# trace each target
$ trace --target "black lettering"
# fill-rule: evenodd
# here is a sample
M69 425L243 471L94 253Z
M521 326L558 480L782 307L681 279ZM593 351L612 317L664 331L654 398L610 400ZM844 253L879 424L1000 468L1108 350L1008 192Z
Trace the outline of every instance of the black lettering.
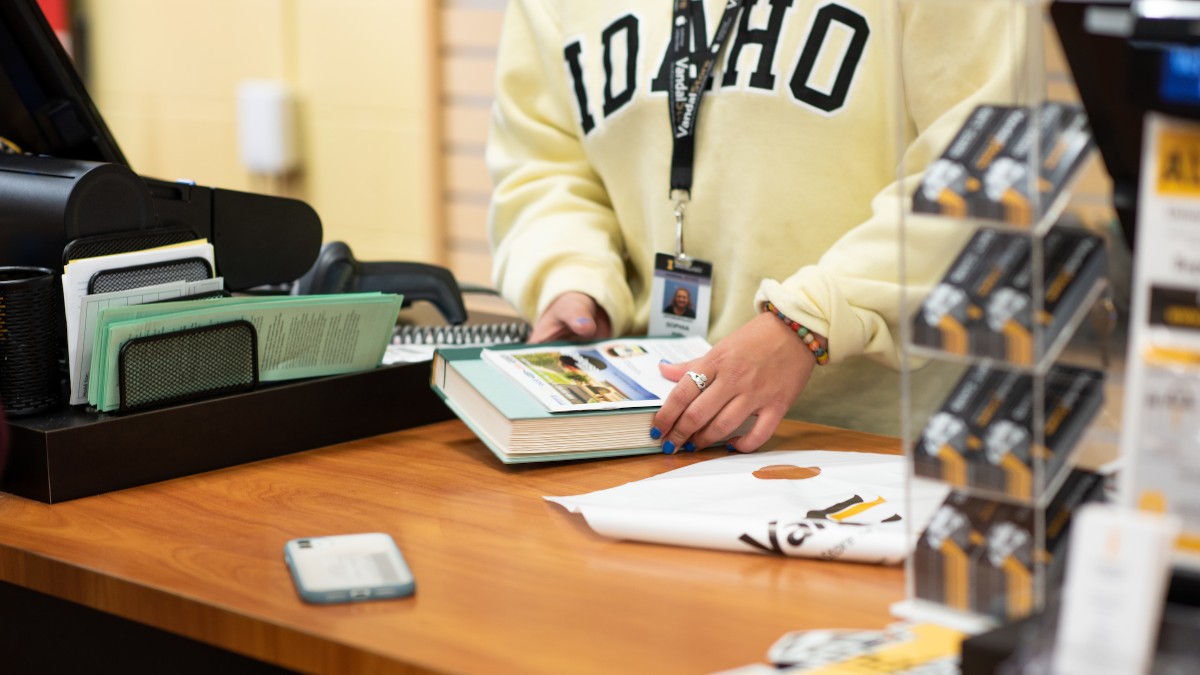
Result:
M636 63L639 48L638 19L631 14L622 17L603 30L602 39L604 47L603 62L606 80L605 85L603 111L606 117L617 111L632 99L637 83ZM619 93L613 94L613 40L615 36L624 31L626 38L625 67L625 88Z
M777 555L784 555L778 540L777 531L777 521L771 521L768 525L768 530L769 546L761 543L748 534L742 534L739 538L739 540L761 550L766 553Z
M824 524L819 522L813 523L799 521L788 525L793 528L786 538L787 543L792 547L800 547L808 537L825 528Z
M1177 153L1171 153L1167 158L1161 178L1163 181L1178 182L1182 182L1184 173L1181 167L1181 156Z
M849 537L835 546L822 553L819 558L826 560L837 560L841 558L849 547L853 545L855 541L855 537Z
M582 44L577 41L567 45L564 50L564 56L573 80L575 97L578 105L582 130L585 135L595 127L595 122L589 110L587 94L585 86L581 61Z
M749 44L759 45L759 56L757 66L751 76L749 85L754 88L766 90L773 90L775 86L775 75L771 72L785 15L792 6L794 0L767 0L771 9L766 28L752 29L749 25L751 12L759 0L748 0L741 13L733 45L730 49L727 66L722 82L723 88L736 85L739 77L738 62L743 48Z
M812 28L790 82L790 89L796 100L828 113L836 111L844 105L871 31L864 16L843 6L832 4L822 7L817 13ZM832 90L827 94L808 85L831 26L835 21L849 28L853 35L839 67Z

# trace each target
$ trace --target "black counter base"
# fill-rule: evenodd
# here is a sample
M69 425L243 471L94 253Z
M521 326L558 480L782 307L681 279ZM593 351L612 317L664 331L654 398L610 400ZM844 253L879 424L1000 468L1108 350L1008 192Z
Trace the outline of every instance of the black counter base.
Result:
M390 432L448 419L453 416L429 386L429 362L382 367L361 373L265 385L255 391L125 415L86 412L84 408L67 408L44 415L10 420L12 447L0 490L47 503L55 503Z

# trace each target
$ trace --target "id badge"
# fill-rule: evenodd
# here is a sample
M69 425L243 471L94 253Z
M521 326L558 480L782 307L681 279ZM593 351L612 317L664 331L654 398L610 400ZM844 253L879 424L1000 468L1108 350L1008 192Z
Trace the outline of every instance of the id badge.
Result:
M711 288L712 266L710 262L693 259L688 259L685 267L673 254L657 253L651 296L652 301L649 320L649 334L653 336L692 336L707 337L711 302Z

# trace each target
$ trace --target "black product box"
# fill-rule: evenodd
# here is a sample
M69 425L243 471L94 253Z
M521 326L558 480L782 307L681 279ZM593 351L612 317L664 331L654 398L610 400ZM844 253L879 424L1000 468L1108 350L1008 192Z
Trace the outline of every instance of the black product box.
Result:
M990 331L1003 336L1002 358L1014 363L1031 365L1058 336L1100 278L1106 275L1106 254L1104 242L1100 237L1077 229L1058 227L1047 233L1044 243L1044 294L1042 311L1036 318L1030 315L1031 300L1028 286L1015 285L998 290L985 309L986 323ZM1035 340L1034 322L1040 327L1040 342Z
M1003 243L1002 235L994 229L980 228L961 251L942 280L934 286L919 308L913 320L913 339L916 344L937 348L956 354L969 354L972 346L971 334L982 316L982 310L971 298L968 291L985 273L987 262L995 253L995 249Z
M10 456L0 490L43 502L55 503L352 440L449 419L454 416L430 388L430 363L422 362L381 367L358 373L274 384L244 393L129 414L90 413L81 408L68 408L41 416L12 419Z
M986 543L975 566L980 573L973 610L1004 620L1015 620L1030 615L1035 608L1032 584L1034 573L1033 525L1034 511L1030 506L1011 505L997 513L997 518L986 533ZM1086 502L1101 500L1103 493L1103 475L1076 469L1071 472L1045 510L1044 564L1047 596L1061 582L1065 569L1065 557L1071 519L1078 508Z
M991 131L1007 109L1002 107L987 105L982 105L973 110L941 156L927 168L923 180L912 197L914 212L932 213L961 218L970 215L971 206L976 200L975 196L981 187L981 171L976 167L981 158L986 162L998 150L993 146Z
M939 509L918 542L914 555L916 597L956 609L987 615L1005 621L1015 620L1029 615L1035 608L1035 581L1038 565L1044 565L1046 592L1061 581L1064 570L1064 549L1072 515L1081 504L1101 499L1103 495L1103 475L1073 468L1054 496L1044 508L1044 539L1041 547L1036 546L1036 505L1022 503L1000 502L964 492L953 492Z
M993 338L976 351L984 355L1021 364L1030 364L1034 360L1032 330L1033 323L1031 287L1033 275L1033 257L1026 257L1015 272L981 301L983 319L981 332L989 333ZM1042 243L1043 269L1050 270L1072 238L1059 229L1054 229L1047 234ZM1043 317L1051 308L1043 306ZM1020 235L1008 235L1015 238Z
M912 199L913 212L993 220L1019 227L1033 226L1036 215L1050 212L1052 205L1094 145L1084 110L1077 104L1046 102L1039 107L982 105L973 110L943 153L928 168Z
M914 580L915 593L918 598L944 605L956 610L967 612L972 610L971 590L974 585L973 561L984 542L984 532L1001 503L974 497L964 492L952 491L945 501L937 510L920 538L913 554L915 571Z
M911 450L916 473L961 487L984 488L1022 499L1031 499L1056 475L1103 402L1103 373L1097 370L1057 364L1044 376L1044 445L1035 445L1032 423L1033 401L1033 375L978 364L965 373L936 412L930 417ZM1033 468L1035 456L1043 462L1042 476L1036 475Z
M915 344L939 349L950 353L1000 359L1021 365L1031 365L1045 353L1106 272L1105 246L1101 237L1076 228L1055 227L1043 239L1043 310L1034 317L1031 284L1033 272L1028 235L980 228L959 254L942 280L934 286L913 317L913 340Z
M1002 221L1016 225L1027 225L1031 219L1031 206L1027 199L1020 199L1019 187L1029 182L1027 159L1013 157L1012 148L1030 135L1026 132L1030 115L1030 108L1010 106L1000 109L999 118L994 127L986 154L977 159L974 167L980 176L981 188L972 194L968 209L970 215L974 217Z
M979 456L983 448L983 437L989 420L987 411L1004 404L1012 387L1010 374L984 365L974 365L962 376L940 407L929 419L914 445L912 454L917 474L942 480L958 487L970 485L970 465L982 461Z
M1032 108L1014 108L1008 115L1015 117L1020 116L1019 127L984 172L978 212L981 217L993 218L1014 226L1029 226L1033 224L1036 211L1048 212L1068 180L1072 177L1093 145L1084 111L1079 105L1047 102L1038 107L1036 118L1036 133L1027 126L1032 113ZM1037 175L1031 176L1030 169L1037 166ZM1036 142L1037 158L1033 157Z
M1013 497L1028 499L1041 492L1043 487L1062 469L1063 464L1102 405L1104 376L1101 371L1056 364L1045 377L1044 388L1043 445L1033 444L1032 423L1032 380L1026 375L1022 383L1026 390L988 428L983 438L982 461L974 465L972 484L1001 491ZM1033 473L1034 458L1042 461L1043 473L1040 478Z

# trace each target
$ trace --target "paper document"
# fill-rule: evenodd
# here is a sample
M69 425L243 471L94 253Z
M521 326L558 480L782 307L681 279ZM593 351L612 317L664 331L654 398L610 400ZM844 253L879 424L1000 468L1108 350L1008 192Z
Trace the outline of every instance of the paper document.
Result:
M583 516L592 530L609 537L675 545L780 555L891 564L900 562L911 552L917 536L950 491L945 483L914 480L911 507L906 498L907 467L904 456L829 451L777 451L720 457L617 487L572 497L545 497Z
M1160 642L1159 626L1170 626L1163 614L1163 605L1173 572L1172 553L1181 532L1181 519L1177 514L1148 512L1115 505L1087 504L1078 510L1072 520L1070 540L1052 671L1059 674L1120 675L1126 673L1183 672L1191 670L1185 666L1178 670L1163 666L1170 658L1155 663L1156 652L1167 656L1172 651Z
M376 367L380 362L402 303L400 295L373 293L350 293L329 295L239 297L108 308L99 312L96 345L92 355L88 399L98 410L113 410L119 405L118 360L121 346L131 339L240 320L249 321L256 329L259 379L264 382L348 373Z
M152 265L165 262L194 258L206 260L210 269L214 268L213 246L203 239L174 245L116 254L71 260L64 268L62 278L64 305L68 347L68 367L71 374L89 366L78 360L79 323L82 298L88 294L90 280L99 272ZM72 380L72 393L76 389L74 380ZM72 404L77 403L72 396Z
M217 277L197 282L177 282L122 291L85 295L80 300L80 309L78 323L78 337L75 342L77 353L70 370L71 392L70 405L87 404L87 390L90 373L91 357L95 340L98 315L101 310L111 307L139 305L181 298L223 290L223 278Z
M673 338L624 338L577 346L548 346L506 350L484 349L481 357L513 378L549 410L555 412L597 410L660 406L676 384L660 375L658 365L663 362L678 363L701 357L712 347L703 339L697 337Z

